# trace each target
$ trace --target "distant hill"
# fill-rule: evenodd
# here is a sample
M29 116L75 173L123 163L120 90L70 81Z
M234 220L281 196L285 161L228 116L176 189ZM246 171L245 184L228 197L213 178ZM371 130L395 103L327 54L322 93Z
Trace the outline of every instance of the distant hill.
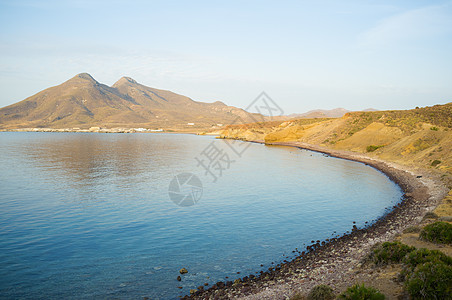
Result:
M352 111L342 108L334 108L336 109L326 110L321 109L313 110L309 111L305 113L295 114L291 114L286 117L293 118L304 118L308 119L317 118L339 118L343 116L347 113ZM372 108L368 108L361 111L376 111L378 110Z
M88 128L92 126L110 127L140 127L174 129L193 128L209 128L218 124L231 124L239 118L243 122L252 122L248 113L241 109L226 105L222 102L206 103L194 101L188 97L164 90L157 89L145 86L128 77L122 77L111 87L98 82L90 74L82 73L59 85L46 89L24 100L0 109L0 128L7 129L32 127L37 128L66 128L71 127Z

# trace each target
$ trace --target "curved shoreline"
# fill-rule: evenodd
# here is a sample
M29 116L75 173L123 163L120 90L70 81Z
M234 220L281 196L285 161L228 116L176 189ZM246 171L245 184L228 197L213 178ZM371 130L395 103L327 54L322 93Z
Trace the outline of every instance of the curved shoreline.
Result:
M258 276L251 275L238 279L233 282L218 282L206 290L201 287L195 292L183 299L229 299L233 298L252 299L286 299L296 291L308 291L317 284L327 284L339 290L342 285L358 280L364 276L372 277L372 273L366 274L357 270L373 245L380 242L391 240L405 229L410 226L419 224L426 212L435 208L449 191L435 176L422 171L413 172L402 166L349 151L335 150L299 142L279 142L266 145L288 146L322 153L334 157L364 163L382 172L400 187L404 193L402 201L389 212L375 221L372 225L361 229L354 227L351 232L343 235L307 246L306 250L301 252L296 249L297 256L290 261L281 263L265 272L261 271ZM266 144L262 141L248 141L252 142Z

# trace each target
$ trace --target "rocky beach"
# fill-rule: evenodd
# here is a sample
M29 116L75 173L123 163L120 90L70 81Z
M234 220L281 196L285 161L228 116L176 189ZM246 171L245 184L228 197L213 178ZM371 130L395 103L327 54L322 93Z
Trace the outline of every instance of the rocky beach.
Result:
M296 258L290 261L285 261L263 272L224 282L218 282L209 287L200 287L183 298L188 299L288 299L298 291L307 294L312 287L321 284L329 285L337 292L342 292L347 287L355 283L371 283L380 290L390 299L396 298L402 294L402 286L396 282L397 271L392 269L380 270L366 263L367 258L373 246L379 243L392 240L401 235L406 228L420 224L425 214L435 209L448 192L447 188L436 174L426 171L412 170L403 166L349 151L335 150L315 145L299 142L277 142L270 145L290 146L322 153L330 156L360 162L380 170L404 190L404 196L401 202L392 208L390 212L373 222L369 219L369 226L360 229L355 226L348 232L323 241L314 241L304 249L289 249L298 254ZM252 141L262 143L264 141Z

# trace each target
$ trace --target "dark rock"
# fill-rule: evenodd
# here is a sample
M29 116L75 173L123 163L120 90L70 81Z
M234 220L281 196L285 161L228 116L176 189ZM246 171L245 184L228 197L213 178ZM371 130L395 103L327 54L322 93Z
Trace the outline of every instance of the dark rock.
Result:
M181 276L177 276L177 281L181 281Z
M185 268L181 268L183 269L180 269L179 273L180 271L180 274L184 274L188 273L188 270Z

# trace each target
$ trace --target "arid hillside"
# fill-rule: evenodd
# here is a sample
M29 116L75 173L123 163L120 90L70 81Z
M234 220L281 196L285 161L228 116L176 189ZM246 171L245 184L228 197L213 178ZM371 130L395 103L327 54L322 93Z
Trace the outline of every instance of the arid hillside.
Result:
M452 171L452 103L402 111L382 111L354 112L348 113L341 118L331 119L300 119L288 121L269 122L229 126L221 133L221 138L228 138L265 141L267 143L297 141L340 150L347 150L364 153L387 160L410 166L428 168L447 173L443 177L451 177Z
M46 89L22 101L0 109L0 129L31 128L87 128L94 126L109 128L116 127L137 127L173 129L177 130L190 129L195 131L204 128L220 127L224 124L231 124L240 120L251 122L250 115L241 109L226 105L222 102L206 103L195 101L185 96L168 91L147 87L128 77L123 77L111 87L98 82L90 75L86 73L81 73L60 85Z

